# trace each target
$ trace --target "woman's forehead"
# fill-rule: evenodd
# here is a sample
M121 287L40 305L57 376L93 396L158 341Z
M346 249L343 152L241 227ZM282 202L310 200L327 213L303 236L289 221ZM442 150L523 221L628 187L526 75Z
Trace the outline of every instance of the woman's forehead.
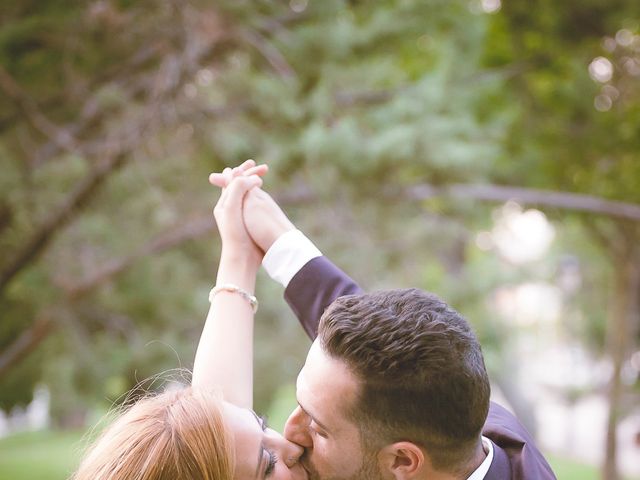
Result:
M225 420L233 436L233 440L235 448L236 466L234 478L240 480L245 480L254 479L262 456L262 451L263 431L260 424L260 420L253 411L245 408L241 408L227 402L223 402L223 409Z

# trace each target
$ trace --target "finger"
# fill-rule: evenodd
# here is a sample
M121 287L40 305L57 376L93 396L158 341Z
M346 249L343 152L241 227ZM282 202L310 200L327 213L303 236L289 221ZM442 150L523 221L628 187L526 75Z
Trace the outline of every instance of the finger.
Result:
M262 179L256 175L244 176L235 178L226 190L228 192L224 202L224 208L237 209L239 213L242 207L242 203L244 196L251 188L262 186Z
M233 179L232 174L232 168L226 167L221 174L221 178L222 188L221 195L217 203L217 207L223 208L224 204L228 195L227 191L229 185Z
M255 167L255 161L252 159L248 159L240 165L232 169L232 176L235 177L241 175L247 175L247 170L251 169L251 168Z
M248 159L239 166L237 167L236 168L243 172L245 172L256 165L255 161L252 159Z
M240 167L236 167L232 169L231 177L234 178L241 176L245 176L256 175L263 176L267 173L268 169L267 164L262 164L264 165L254 166L249 168L243 171Z
M264 164L262 164L250 168L245 171L244 174L246 176L253 175L264 176L268 171L268 165Z
M249 159L239 166L233 169L225 168L222 173L214 172L209 175L209 183L220 188L225 188L229 182L229 177L235 177L241 174L246 176L251 175L255 175L264 176L268 171L268 165L264 164L258 165L256 167L254 159Z
M231 168L227 167L223 170L223 172L222 173L225 179L225 185L228 186L233 179L233 171Z
M227 188L222 188L220 196L214 208L214 212L216 210L222 209L228 196L228 193L229 189Z
M222 188L226 187L226 180L225 176L221 173L211 173L209 176L209 183L215 186Z

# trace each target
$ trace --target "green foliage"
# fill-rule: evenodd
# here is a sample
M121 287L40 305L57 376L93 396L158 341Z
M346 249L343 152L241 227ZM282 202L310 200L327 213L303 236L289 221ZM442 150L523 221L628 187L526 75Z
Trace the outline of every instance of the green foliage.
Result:
M614 36L625 27L637 32L640 13L637 2L620 1L614 3L596 0L589 2L538 2L533 16L530 6L523 3L509 3L500 14L495 16L490 29L484 61L489 67L516 64L523 72L512 80L510 103L522 105L520 113L512 125L503 162L506 182L527 183L545 188L596 193L605 197L637 202L640 176L638 157L638 85L619 64L615 57L629 55L624 46L618 44L611 53L603 46L607 38L615 44ZM599 56L608 57L616 70L612 80L600 84L589 77L589 63ZM613 107L603 112L594 108L594 99L604 91L615 97Z
M207 307L206 296L213 281L219 247L214 233L193 233L184 226L209 215L217 194L206 182L207 174L250 157L271 164L265 187L280 199L297 225L366 288L416 286L436 291L472 320L482 340L491 370L502 370L509 332L486 304L494 288L532 277L555 282L552 273L566 253L576 256L584 270L584 289L571 301L585 322L566 326L599 355L603 351L610 264L608 253L585 241L584 217L549 210L560 234L556 251L535 268L519 270L476 248L475 232L491 227L491 205L438 197L420 202L406 199L405 188L423 184L497 183L594 194L639 203L640 93L626 62L637 53L632 47L604 49L601 43L623 27L638 34L636 1L505 2L496 14L478 13L479 2L434 0L362 2L307 2L304 11L296 13L287 2L196 1L187 3L109 1L92 3L49 1L15 2L1 14L0 63L45 120L72 137L72 147L64 146L19 97L0 96L0 272L105 158L123 154L122 166L111 171L83 208L72 208L41 253L28 262L0 295L0 352L44 312L52 312L57 329L52 338L0 381L0 407L28 402L33 386L43 381L52 391L54 413L60 423L75 411L107 406L144 379L164 370L190 366ZM257 287L261 305L256 331L256 406L265 412L300 368L308 343L282 300L281 289L262 276ZM615 76L603 85L589 78L589 63L605 55L615 67ZM96 287L74 297L71 287L86 285L93 275L120 264L123 269L102 279ZM607 112L594 109L595 97L613 92L620 94ZM2 227L3 205L10 210L8 226ZM172 247L162 247L178 234L186 236Z

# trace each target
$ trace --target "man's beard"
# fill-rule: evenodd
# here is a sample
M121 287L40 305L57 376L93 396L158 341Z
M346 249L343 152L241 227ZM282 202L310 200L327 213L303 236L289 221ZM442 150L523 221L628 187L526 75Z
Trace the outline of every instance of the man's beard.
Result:
M307 472L310 480L382 480L383 477L378 469L375 453L366 453L357 472L349 476L340 476L339 474L335 474L332 476L324 476L316 470L314 465L310 462L307 450L301 459L301 463Z

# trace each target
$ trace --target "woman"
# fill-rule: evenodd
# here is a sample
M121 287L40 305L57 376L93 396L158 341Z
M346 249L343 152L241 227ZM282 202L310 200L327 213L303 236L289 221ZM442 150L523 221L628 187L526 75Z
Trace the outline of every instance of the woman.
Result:
M247 234L242 218L242 204L244 196L250 189L262 184L260 176L266 173L266 166L257 166L250 160L234 171L244 174L231 180L235 173L228 169L229 186L223 190L214 212L222 240L222 249L216 284L210 295L211 305L196 354L191 386L177 391L170 391L140 400L112 423L90 449L72 480L238 480L251 479L302 480L307 478L306 472L298 462L303 450L268 428L252 409L253 316L256 304L253 294L256 275L263 255Z

